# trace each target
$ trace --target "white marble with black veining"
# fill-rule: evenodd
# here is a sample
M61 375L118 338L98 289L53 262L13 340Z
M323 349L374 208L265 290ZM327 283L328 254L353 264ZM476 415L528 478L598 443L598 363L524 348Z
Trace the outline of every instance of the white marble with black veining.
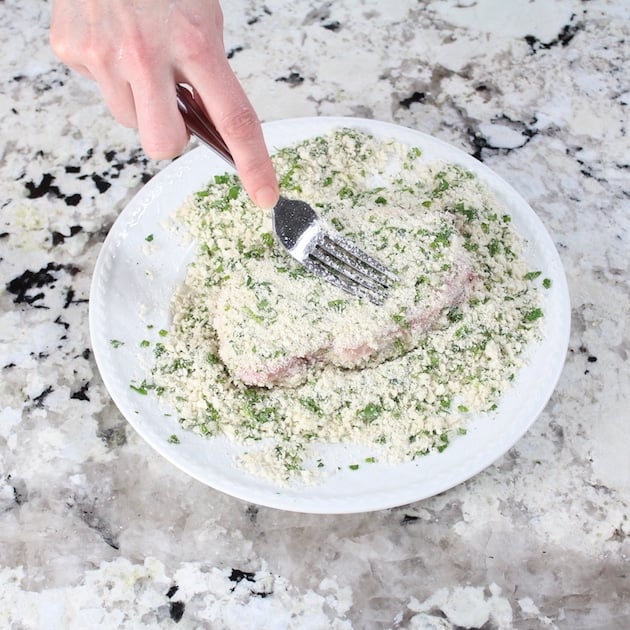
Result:
M420 129L474 154L513 185L540 215L557 245L568 275L573 307L572 332L565 369L550 403L529 432L497 463L463 485L421 503L381 512L344 516L302 515L248 505L198 484L161 459L126 424L103 387L90 350L87 301L93 265L107 231L130 198L161 167L142 154L135 132L119 127L107 113L95 86L65 69L50 53L47 42L48 3L40 0L0 0L0 355L0 627L16 629L114 628L309 629L421 628L620 629L630 628L630 372L629 365L630 144L628 137L630 86L630 4L625 0L335 0L225 0L226 52L263 120L315 115L350 115L376 118Z

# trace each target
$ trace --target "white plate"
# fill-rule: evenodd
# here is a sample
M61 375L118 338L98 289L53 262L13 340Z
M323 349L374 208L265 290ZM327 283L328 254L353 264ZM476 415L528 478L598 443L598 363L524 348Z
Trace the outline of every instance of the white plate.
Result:
M193 149L154 177L124 209L107 237L96 264L90 296L90 328L94 354L104 382L115 403L132 426L157 451L174 465L207 485L244 500L286 510L319 513L346 513L367 511L402 505L435 495L462 482L486 468L515 444L539 415L554 390L563 365L568 344L570 311L567 282L555 246L536 214L513 188L482 164L456 148L417 131L382 122L352 118L305 118L274 122L263 125L268 145L272 150L344 126L358 127L382 139L391 138L422 149L425 160L439 159L459 164L474 172L509 209L515 230L525 239L528 268L540 270L552 281L552 289L543 292L542 340L527 350L527 361L510 390L503 396L495 413L474 418L466 435L454 440L444 452L399 465L375 464L350 471L347 466L358 452L352 447L324 447L326 454L333 449L343 469L317 484L283 486L252 476L233 463L242 447L223 438L206 439L181 429L175 417L162 413L155 396L141 396L130 388L130 382L139 383L148 374L147 351L140 348L139 341L148 337L147 324L153 324L153 331L169 327L169 303L176 286L185 279L186 265L194 256L196 246L182 243L165 225L167 219L190 194L204 187L214 174L226 172L226 163L204 148ZM181 443L169 444L168 437L176 433ZM125 343L114 348L112 338ZM150 233L155 239L149 244L145 239Z

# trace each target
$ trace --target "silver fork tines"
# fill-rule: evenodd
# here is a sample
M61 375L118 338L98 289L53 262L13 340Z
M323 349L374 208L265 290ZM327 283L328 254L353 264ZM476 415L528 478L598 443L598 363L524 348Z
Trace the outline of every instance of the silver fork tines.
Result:
M272 212L274 231L278 239L292 257L299 261L311 272L337 287L355 296L366 298L376 304L382 304L397 277L381 263L358 247L355 243L323 224L312 207L302 200L294 200L281 197Z
M339 258L343 263L363 276L370 279L375 283L385 288L389 288L398 279L396 275L391 272L380 262L359 248L355 243L344 237L334 232L330 231L325 233L323 238L319 246L326 254Z
M375 303L379 304L383 302L386 297L387 291L398 278L377 260L360 249L351 241L334 232L330 231L321 233L315 246L310 252L312 263L317 266L319 274L325 273L326 279L346 291L362 297L366 297Z

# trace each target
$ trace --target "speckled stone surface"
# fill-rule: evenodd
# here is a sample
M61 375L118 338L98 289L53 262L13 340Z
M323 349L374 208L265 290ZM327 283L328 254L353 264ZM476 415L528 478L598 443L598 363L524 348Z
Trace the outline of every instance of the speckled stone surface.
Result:
M567 272L572 298L572 331L565 369L551 401L528 433L496 464L457 488L416 504L375 513L340 516L302 515L249 505L194 482L155 454L120 416L101 382L90 348L87 314L91 273L103 239L123 207L147 180L165 165L145 158L134 132L120 127L109 116L94 85L66 70L52 55L47 45L48 3L40 0L0 1L0 135L0 627L16 629L113 628L349 628L622 629L630 627L630 382L629 353L630 147L628 136L630 5L626 0L449 0L225 1L227 54L263 120L316 115L350 115L382 119L422 130L472 153L513 185L539 214L556 243Z

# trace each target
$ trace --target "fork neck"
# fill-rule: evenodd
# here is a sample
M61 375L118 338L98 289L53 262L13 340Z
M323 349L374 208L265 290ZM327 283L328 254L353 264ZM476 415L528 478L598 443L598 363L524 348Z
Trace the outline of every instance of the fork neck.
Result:
M194 135L228 163L231 167L236 168L232 155L227 145L201 105L195 100L192 92L182 84L176 84L177 103L187 128Z

